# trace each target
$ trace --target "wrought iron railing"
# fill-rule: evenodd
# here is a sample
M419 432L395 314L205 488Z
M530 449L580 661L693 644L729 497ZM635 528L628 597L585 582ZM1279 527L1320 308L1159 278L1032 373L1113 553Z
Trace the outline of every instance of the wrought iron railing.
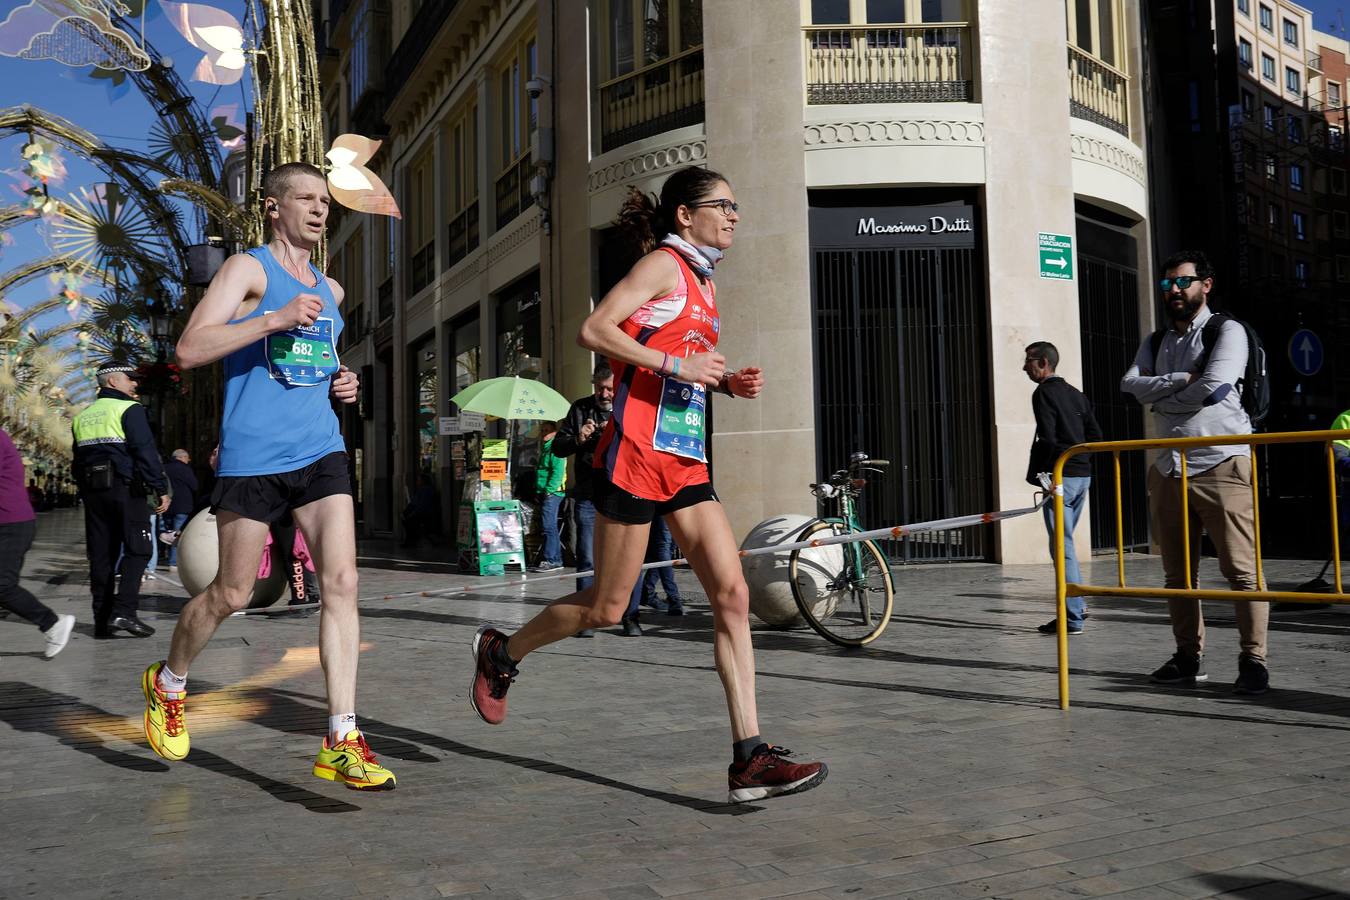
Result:
M531 155L527 152L502 175L496 180L496 229L502 228L534 203L534 199L529 190L529 176L532 165Z
M476 197L464 210L451 221L448 227L449 235L447 268L454 265L478 247L479 243L479 209Z
M390 56L385 72L385 90L389 99L396 97L422 58L460 0L423 0L398 46Z
M408 277L408 299L412 297L432 283L435 276L435 240L429 240L422 248L412 255Z
M1068 45L1068 64L1070 84L1071 116L1098 123L1129 137L1128 98L1129 77L1123 72L1074 46Z
M673 129L703 122L704 112L703 50L701 46L600 84L599 95L602 152Z
M812 104L969 101L973 99L973 57L970 25L966 23L927 23L919 24L873 24L865 26L810 26L805 29L807 102Z

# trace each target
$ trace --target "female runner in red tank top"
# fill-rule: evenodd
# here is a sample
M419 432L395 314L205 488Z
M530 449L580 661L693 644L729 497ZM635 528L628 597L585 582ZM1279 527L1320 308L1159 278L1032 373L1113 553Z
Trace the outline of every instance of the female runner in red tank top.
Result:
M634 188L622 208L618 224L645 252L635 266L603 299L582 326L577 342L610 360L615 377L614 412L596 449L594 560L595 582L591 587L553 602L512 636L485 625L478 630L473 643L476 666L470 701L482 719L494 725L506 718L506 694L524 655L585 629L612 626L620 621L643 562L652 520L662 515L707 594L714 614L714 660L726 694L733 741L733 761L729 769L729 801L744 802L807 790L822 783L828 771L823 763L790 763L787 750L762 742L757 718L754 658L750 632L748 595L734 534L711 485L706 461L704 424L708 389L747 399L758 397L764 382L761 368L730 370L716 348L721 324L711 277L715 264L731 245L740 219L729 182L714 171L692 167L675 172L663 185L659 202Z

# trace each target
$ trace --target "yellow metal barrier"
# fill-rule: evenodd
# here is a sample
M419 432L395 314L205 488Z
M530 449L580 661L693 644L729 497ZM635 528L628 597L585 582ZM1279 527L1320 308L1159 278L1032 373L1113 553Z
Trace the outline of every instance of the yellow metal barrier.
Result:
M1066 601L1068 596L1109 596L1210 599L1233 601L1263 600L1320 603L1350 603L1350 597L1343 593L1333 441L1350 440L1350 429L1242 435L1224 435L1183 438L1098 442L1075 445L1059 456L1053 471L1058 668L1060 709L1069 709ZM1250 446L1252 454L1252 480L1257 584L1264 589L1256 447L1274 444L1325 443L1331 516L1332 557L1335 575L1335 593L1322 593L1260 590L1247 592L1195 589L1191 582L1188 486L1186 450L1191 448L1241 444ZM1120 452L1152 449L1180 449L1181 495L1186 589L1128 587L1125 582L1120 465ZM1118 585L1113 587L1065 583L1064 517L1062 484L1064 463L1076 455L1097 452L1113 453L1116 509L1116 541Z

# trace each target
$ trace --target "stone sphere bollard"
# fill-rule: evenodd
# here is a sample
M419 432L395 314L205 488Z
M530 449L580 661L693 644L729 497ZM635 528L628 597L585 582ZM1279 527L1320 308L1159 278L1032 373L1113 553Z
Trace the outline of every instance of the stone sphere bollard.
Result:
M186 591L194 597L202 593L216 577L219 567L219 549L216 518L208 508L195 515L182 530L178 540L178 574ZM278 565L273 565L270 577L256 581L248 606L250 608L264 608L272 605L281 598L287 588L285 574Z
M742 558L743 569L749 590L750 611L762 621L772 626L789 627L804 624L795 601L789 577L790 550L777 553ZM798 579L807 596L820 596L830 578L838 574L843 565L843 553L838 545L804 549L799 556ZM741 550L756 549L795 542L812 521L812 517L792 514L773 517L756 525L742 543ZM830 595L816 605L814 612L819 618L832 612L838 598Z

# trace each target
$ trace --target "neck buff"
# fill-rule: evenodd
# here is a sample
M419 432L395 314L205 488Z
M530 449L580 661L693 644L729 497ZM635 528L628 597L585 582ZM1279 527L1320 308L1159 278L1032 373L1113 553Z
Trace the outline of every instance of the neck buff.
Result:
M669 247L679 253L692 270L704 280L712 277L715 265L722 259L724 254L716 248L707 246L696 247L675 234L668 234L661 242L662 246Z

